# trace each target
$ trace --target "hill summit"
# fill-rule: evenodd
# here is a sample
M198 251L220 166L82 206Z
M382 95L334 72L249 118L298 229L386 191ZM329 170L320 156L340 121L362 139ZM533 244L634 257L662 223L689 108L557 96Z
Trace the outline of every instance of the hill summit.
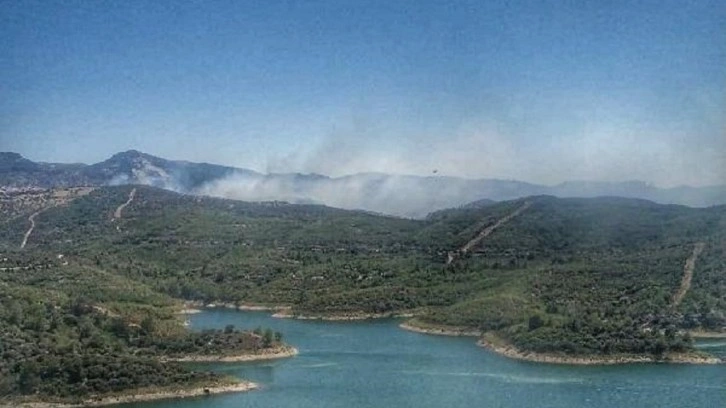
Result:
M485 179L467 179L443 176L417 176L376 173L363 173L339 177L332 177L316 174L284 173L263 174L247 169L204 163L169 160L134 150L116 153L107 160L89 165L32 162L16 153L0 153L0 186L16 188L42 188L136 184L152 186L187 194L205 195L249 201L287 201L293 203L318 203L346 209L357 209L398 216L421 218L434 211L461 206L480 200L502 201L535 195L550 195L560 197L582 197L615 196L645 199L660 203L703 207L726 203L726 186L658 188L642 181L632 181L616 183L604 182L569 181L553 186L541 185L511 180Z

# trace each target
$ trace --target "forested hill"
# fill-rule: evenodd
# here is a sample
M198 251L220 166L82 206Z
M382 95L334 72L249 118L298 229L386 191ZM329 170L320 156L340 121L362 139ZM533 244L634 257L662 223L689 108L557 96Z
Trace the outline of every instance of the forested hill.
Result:
M133 396L142 393L168 395L195 389L236 386L239 380L213 373L190 369L173 361L187 359L249 358L290 351L281 342L281 334L261 329L228 327L222 331L191 332L184 328L182 318L178 315L182 302L156 290L152 285L125 275L110 265L77 251L84 245L89 254L96 250L87 245L98 238L101 246L109 244L103 238L112 232L120 233L116 223L126 213L118 207L128 201L129 191L98 191L82 199L89 189L74 189L70 191L36 192L2 206L2 248L0 252L0 406L18 406L23 403L48 402L77 403L109 397ZM122 203L114 203L111 213L101 213L105 203L123 195ZM89 234L81 240L74 234Z
M413 312L418 323L452 325L495 333L523 349L577 355L643 354L660 355L666 352L689 350L692 344L686 330L723 331L726 324L726 206L697 209L622 198L568 199L539 196L437 212L424 220L403 219L313 205L294 205L277 202L253 203L178 194L143 186L104 187L36 214L24 250L19 248L31 225L26 214L2 221L0 245L9 262L28 263L62 254L69 264L84 268L96 268L170 298L215 302L279 304L291 306L295 314L360 316Z
M661 203L669 203L701 207L726 203L726 186L693 187L687 186L660 188L642 181L604 182L569 181L550 186L513 180L485 179L468 179L435 174L418 176L377 173L361 173L338 177L330 177L318 174L282 173L263 174L247 169L204 163L170 160L137 151L119 152L105 161L89 165L34 162L16 153L0 152L0 191L33 188L63 188L83 186L102 186L126 184L148 185L188 194L205 195L253 201L264 200L281 200L296 203L320 203L339 208L358 209L406 217L421 218L432 212L478 201L480 205L488 200L510 200L528 196L545 194L561 197L593 197L609 195L646 199Z

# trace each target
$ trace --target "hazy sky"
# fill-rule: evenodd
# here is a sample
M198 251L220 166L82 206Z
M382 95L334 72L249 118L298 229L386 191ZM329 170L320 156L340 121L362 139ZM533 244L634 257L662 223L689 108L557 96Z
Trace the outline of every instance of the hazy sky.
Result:
M476 178L513 178L549 184L569 179L620 180L640 179L661 185L726 183L726 4L723 0L705 1L347 1L30 1L0 0L0 150L16 151L36 161L94 162L131 148L166 157L228 164L264 171L301 171L337 175L365 171L452 175Z

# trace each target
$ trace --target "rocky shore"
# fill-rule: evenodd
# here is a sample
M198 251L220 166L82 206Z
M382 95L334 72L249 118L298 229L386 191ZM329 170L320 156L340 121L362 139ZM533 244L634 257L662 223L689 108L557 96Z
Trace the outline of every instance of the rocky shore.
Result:
M411 317L414 315L410 313L394 313L390 312L382 313L373 313L357 312L334 314L314 315L294 314L289 310L284 310L273 314L272 317L279 318L285 318L303 320L343 321L355 321L376 319L389 318L400 318Z
M722 364L722 360L716 357L695 352L685 353L669 353L660 358L647 355L622 355L602 356L598 355L586 356L570 356L562 354L539 353L520 349L491 333L484 333L470 328L430 324L413 319L399 325L401 329L427 334L449 336L461 336L480 337L476 345L506 357L525 361L554 364L587 365L606 365L640 363L668 363L691 364ZM721 336L708 336L712 338Z
M423 323L414 319L412 319L399 325L399 327L405 330L426 334L450 336L460 336L479 337L482 333L479 331L466 328L453 326L435 325Z
M690 331L689 333L693 338L706 339L726 339L726 332L718 332L696 331Z
M197 386L186 389L181 388L165 389L142 389L121 394L93 397L87 399L80 403L40 402L29 402L17 401L6 405L0 401L0 408L20 407L23 408L62 408L93 407L138 402L143 402L168 399L177 399L208 396L218 394L236 392L244 392L253 390L259 387L256 383L242 381L232 384L209 386Z
M183 309L178 312L180 314L189 314L198 313L204 309L223 308L244 311L268 311L273 312L272 317L305 320L344 321L352 321L376 319L387 318L409 318L415 315L410 312L390 312L378 313L356 312L350 312L327 314L298 314L293 312L291 306L277 305L243 304L218 302L206 303L198 301L187 301Z
M289 346L281 346L264 349L260 349L258 352L227 356L219 355L202 355L184 356L171 358L167 358L166 361L183 362L244 362L270 360L292 357L300 353L296 348Z
M669 353L660 358L647 355L624 355L602 356L597 355L585 356L573 356L534 352L522 350L491 334L488 333L478 340L477 345L504 356L515 359L533 362L555 364L580 365L604 365L646 363L668 363L691 364L722 364L722 360L716 357L694 353Z
M198 313L202 309L206 308L210 309L215 308L223 308L246 311L270 311L277 312L290 310L290 306L274 305L244 304L233 303L229 302L212 302L206 304L200 301L189 301L185 302L185 308L180 311L180 313L184 313L184 311L189 311L192 313Z

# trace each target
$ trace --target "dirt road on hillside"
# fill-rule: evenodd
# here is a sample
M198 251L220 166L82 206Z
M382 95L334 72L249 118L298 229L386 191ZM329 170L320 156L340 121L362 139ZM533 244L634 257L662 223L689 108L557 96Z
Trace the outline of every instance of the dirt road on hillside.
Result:
M28 240L32 232L35 227L35 223L34 219L42 210L38 211L37 211L29 216L28 220L31 224L29 229L28 229L24 235L22 242L19 249L23 249L26 245Z
M132 189L126 202L118 206L114 213L114 219L118 219L122 217L122 212L133 200L135 196L136 191L136 187Z
M476 236L455 252L449 252L446 264L448 265L465 254L487 237L497 229L519 215L524 211L531 206L531 202L525 202L524 204L508 215L500 219L494 224L485 228Z
M684 268L684 272L680 286L678 290L674 295L672 301L672 307L675 308L679 305L690 288L697 258L701 254L705 247L705 243L700 242L695 244L692 254L686 261Z

